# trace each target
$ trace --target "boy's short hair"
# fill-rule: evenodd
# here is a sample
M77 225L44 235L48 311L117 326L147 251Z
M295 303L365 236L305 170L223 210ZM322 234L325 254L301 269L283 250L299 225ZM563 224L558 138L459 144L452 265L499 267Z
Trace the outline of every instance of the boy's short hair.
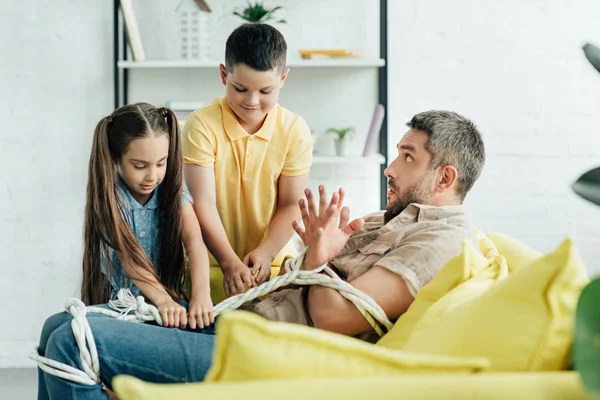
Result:
M260 71L267 71L276 68L282 71L286 65L287 44L282 34L275 28L267 24L255 23L246 23L237 28L231 33L226 42L225 59L226 70L231 73L236 64L244 64L253 69Z

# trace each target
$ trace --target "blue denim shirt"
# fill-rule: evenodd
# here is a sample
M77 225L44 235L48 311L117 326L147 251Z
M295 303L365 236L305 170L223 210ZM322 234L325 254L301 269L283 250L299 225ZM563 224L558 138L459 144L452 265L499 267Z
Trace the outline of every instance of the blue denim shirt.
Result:
M144 205L139 204L132 196L122 179L118 179L118 188L126 209L126 218L132 230L155 269L158 261L161 242L160 209L158 191L161 190L161 186L154 190L148 202ZM111 269L111 279L112 289L111 298L115 299L119 289L124 288L130 289L133 295L137 296L141 294L140 290L128 277L118 257L113 249L109 249L110 258L112 262ZM187 188L184 183L182 193L182 205L189 203L192 199ZM107 267L105 260L102 260L101 266L103 274L106 274Z

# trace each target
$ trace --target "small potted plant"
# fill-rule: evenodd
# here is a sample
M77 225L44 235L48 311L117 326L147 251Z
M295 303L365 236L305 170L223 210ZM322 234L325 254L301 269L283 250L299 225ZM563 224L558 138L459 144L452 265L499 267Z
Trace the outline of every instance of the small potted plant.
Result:
M348 126L350 127L334 128L329 128L325 133L332 133L336 135L335 142L335 147L337 156L346 156L347 145L348 141L355 132L355 128Z
M277 6L270 9L264 7L262 2L257 1L252 3L248 0L247 6L239 10L236 10L232 13L249 23L264 23L275 19L275 13L283 7ZM274 22L278 23L286 23L286 20L280 19Z

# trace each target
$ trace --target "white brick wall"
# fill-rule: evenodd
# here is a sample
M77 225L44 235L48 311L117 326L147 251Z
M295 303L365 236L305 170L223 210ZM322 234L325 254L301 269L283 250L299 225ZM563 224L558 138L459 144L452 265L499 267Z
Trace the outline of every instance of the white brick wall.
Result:
M589 65L580 48L583 41L600 42L600 1L582 0L576 2L530 0L495 2L470 0L440 1L390 1L389 57L390 125L389 153L395 154L394 144L405 130L404 124L415 112L438 108L455 110L473 119L485 135L488 159L484 172L466 202L475 223L484 231L503 231L542 251L549 251L568 235L572 235L589 269L599 275L600 209L586 203L571 192L570 185L581 173L600 163L600 75Z

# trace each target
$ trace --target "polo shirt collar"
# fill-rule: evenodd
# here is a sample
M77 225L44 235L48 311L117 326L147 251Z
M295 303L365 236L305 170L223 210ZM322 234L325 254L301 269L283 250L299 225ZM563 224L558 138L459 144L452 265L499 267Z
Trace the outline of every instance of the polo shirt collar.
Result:
M252 136L258 137L266 141L269 141L273 135L279 107L278 104L269 112L261 128L253 135L249 135L240 124L236 116L227 102L226 97L222 97L219 101L222 111L223 117L223 123L224 129L229 139L233 141L241 139L245 137Z

